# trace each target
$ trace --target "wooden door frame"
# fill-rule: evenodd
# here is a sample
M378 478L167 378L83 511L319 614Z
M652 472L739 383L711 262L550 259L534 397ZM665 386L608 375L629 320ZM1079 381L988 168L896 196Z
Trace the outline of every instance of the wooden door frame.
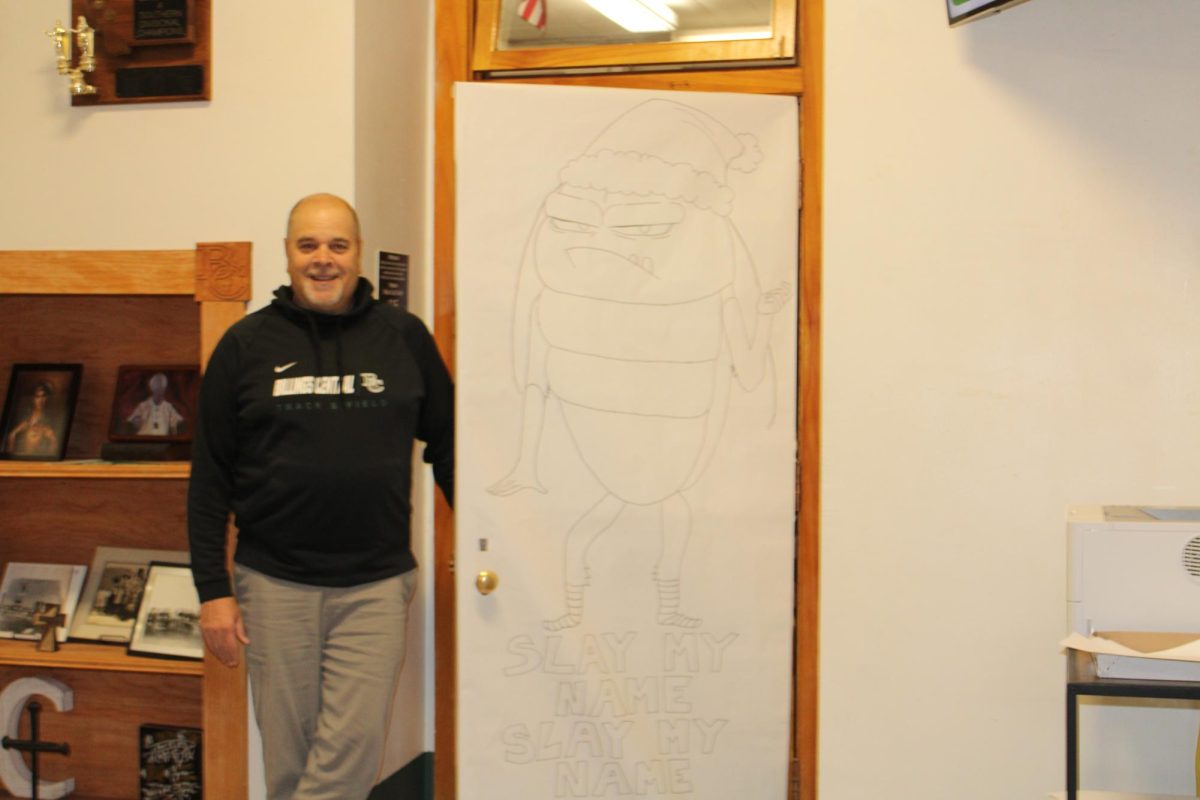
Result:
M797 67L653 73L614 73L536 78L506 81L659 89L757 92L798 96L801 107L800 153L802 169L798 343L798 390L797 553L791 785L790 798L817 799L820 449L823 129L824 0L798 0L800 63ZM435 21L434 294L434 330L438 345L453 374L455 367L455 290L454 281L455 191L453 83L476 79L471 69L473 0L437 0ZM434 794L437 800L457 800L456 774L457 664L455 636L454 517L439 495L435 512L434 568L435 572L435 723Z

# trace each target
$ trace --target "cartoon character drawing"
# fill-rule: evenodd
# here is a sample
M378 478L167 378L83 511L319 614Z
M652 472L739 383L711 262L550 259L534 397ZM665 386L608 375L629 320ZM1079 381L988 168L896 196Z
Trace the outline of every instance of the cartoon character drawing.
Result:
M678 102L656 99L639 104L615 120L574 160L561 169L559 185L546 197L527 245L516 293L513 336L515 377L524 400L517 463L489 492L503 497L526 489L546 492L538 477L538 453L547 402L556 400L575 449L605 491L568 529L565 542L565 613L542 623L551 632L575 626L583 619L589 545L630 505L658 507L661 549L652 577L657 587L657 623L691 629L702 621L681 611L681 571L693 519L685 493L704 471L721 436L733 378L746 392L757 388L767 373L772 319L792 296L787 284L762 292L748 251L730 217L734 198L726 170L752 171L762 157L752 136L735 134L713 117Z

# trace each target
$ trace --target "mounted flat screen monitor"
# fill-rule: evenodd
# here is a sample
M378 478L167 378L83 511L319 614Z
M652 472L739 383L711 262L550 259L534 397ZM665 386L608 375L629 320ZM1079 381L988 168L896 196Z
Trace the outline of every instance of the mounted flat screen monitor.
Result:
M1022 3L1027 0L946 0L950 27L985 17Z

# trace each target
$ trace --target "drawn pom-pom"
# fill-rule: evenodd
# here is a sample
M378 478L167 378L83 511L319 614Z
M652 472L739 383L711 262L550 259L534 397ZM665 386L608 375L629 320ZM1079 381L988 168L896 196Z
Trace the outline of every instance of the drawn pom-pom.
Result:
M763 156L756 138L753 134L741 133L737 137L742 146L742 151L729 162L728 167L739 172L748 173L754 171L762 160Z

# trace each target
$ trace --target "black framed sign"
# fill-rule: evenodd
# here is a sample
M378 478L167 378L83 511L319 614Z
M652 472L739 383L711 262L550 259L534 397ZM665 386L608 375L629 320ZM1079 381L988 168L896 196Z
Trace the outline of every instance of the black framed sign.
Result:
M202 734L201 729L147 724L140 726L139 733L140 772L139 795L140 800L199 800L202 796Z

